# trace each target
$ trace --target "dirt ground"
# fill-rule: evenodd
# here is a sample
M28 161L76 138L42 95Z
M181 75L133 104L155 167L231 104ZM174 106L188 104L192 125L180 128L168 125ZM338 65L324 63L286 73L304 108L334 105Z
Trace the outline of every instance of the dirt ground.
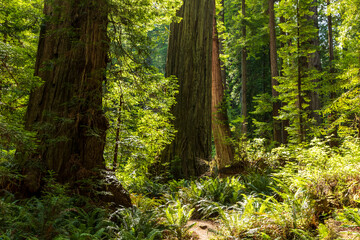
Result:
M197 220L190 220L187 225L191 225L195 223L195 225L189 230L193 232L193 239L200 240L211 240L214 235L214 233L210 231L213 230L217 230L218 227L217 226L214 222L209 221Z

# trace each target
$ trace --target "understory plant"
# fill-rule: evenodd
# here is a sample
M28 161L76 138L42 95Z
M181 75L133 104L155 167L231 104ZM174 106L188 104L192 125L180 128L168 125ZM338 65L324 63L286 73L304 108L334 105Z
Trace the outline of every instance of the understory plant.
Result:
M104 239L108 239L114 236L111 230L116 224L109 220L108 210L94 206L86 202L91 202L90 200L82 199L76 195L71 195L66 185L62 185L56 182L54 176L50 173L46 179L46 183L41 197L33 197L26 199L18 200L10 193L2 193L0 200L0 238L9 239Z
M169 227L170 231L174 237L179 240L183 240L190 235L190 234L189 230L196 224L187 224L191 217L195 209L194 208L190 208L190 206L185 204L182 204L180 200L179 199L174 202L169 204L164 210L166 222L164 223Z
M235 205L229 208L219 208L220 226L221 226L220 231L216 232L220 239L238 239L241 237L250 237L259 234L260 227L257 224L257 222L261 222L264 218L268 200L264 200L260 198L251 195L249 196L244 196L243 201L239 202Z
M161 239L161 236L163 228L160 226L159 219L155 211L147 211L145 212L136 207L130 208L121 208L116 211L112 214L110 219L118 224L114 230L117 239L130 240L144 240L142 239L150 240Z

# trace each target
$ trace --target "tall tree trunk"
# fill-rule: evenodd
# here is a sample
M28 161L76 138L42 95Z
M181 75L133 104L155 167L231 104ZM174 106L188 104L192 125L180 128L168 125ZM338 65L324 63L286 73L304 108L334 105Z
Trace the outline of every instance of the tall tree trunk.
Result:
M225 92L226 92L228 88L226 78L226 70L224 66L225 64L224 63L220 58L220 66L222 66L224 67L221 67L221 77L223 81L224 91ZM221 5L223 8L221 12L220 12L218 16L221 22L224 23L225 21L225 13L224 4L224 0L221 0ZM222 38L219 38L219 53L222 54L224 53L223 40Z
M73 184L79 180L100 176L100 172L95 169L105 169L103 154L105 143L105 132L108 127L108 123L102 111L102 82L105 76L106 62L106 55L109 47L107 35L108 13L109 8L107 0L46 0L44 6L45 22L41 30L35 69L35 74L43 80L44 84L31 93L26 114L26 129L37 131L40 143L36 157L32 158L31 166L37 165L36 161L47 169L53 171L60 182ZM37 191L40 187L35 170L29 167L26 173L25 184L29 191ZM112 199L115 201L126 206L130 206L131 202L127 194L121 195L123 189L114 187L113 195L122 199Z
M308 42L316 49L314 53L310 54L309 65L309 69L311 69L315 68L318 72L322 72L321 59L319 49L320 44L319 35L318 13L318 11L317 0L313 0L313 6L310 7L310 11L314 13L313 15L309 17L309 20L313 22L314 25L317 30L316 36L315 36ZM318 124L320 124L321 120L321 116L315 111L320 110L321 106L320 105L320 98L318 93L318 89L317 86L314 90L310 91L310 112L311 110L310 116L315 119ZM315 85L319 84L320 79L314 79L313 81Z
M228 120L225 95L224 82L222 78L222 73L221 64L219 56L220 52L218 34L216 24L216 19L215 17L216 11L214 8L213 34L212 49L212 128L216 151L216 154L219 168L222 168L231 163L234 157L234 149L230 139L231 137L231 133L229 125Z
M303 115L304 111L303 110L303 105L304 101L302 95L302 88L303 74L305 70L307 61L306 62L306 57L302 56L301 51L302 43L301 45L300 39L301 41L300 28L300 15L299 10L300 6L298 1L297 8L297 60L297 99L298 121L298 138L299 142L303 142L305 139L305 127Z
M330 79L331 84L335 85L336 81L336 79L334 75L335 71L334 64L335 57L334 56L333 37L332 20L332 16L330 13L328 16L328 43L329 63L330 67L329 71L331 80ZM338 128L339 127L335 126L330 133L332 135L330 143L331 148L339 145L338 136ZM336 88L332 88L332 90L330 93L330 98L333 102L336 98ZM336 119L336 113L335 111L331 113L330 120L331 123L335 121ZM327 0L327 6L329 9L330 5L330 0Z
M334 62L334 56L333 37L332 20L332 16L330 13L328 16L328 43L329 61L331 78L334 78L333 73L335 73ZM333 101L336 97L336 91L331 91L330 96L330 97ZM330 5L330 0L327 0L327 6L329 9ZM334 84L336 80L332 80L331 83Z
M114 149L113 166L114 171L117 168L118 164L118 157L119 147L120 135L121 119L121 113L119 113L119 115L117 119L117 123L115 135L115 142Z
M275 21L274 4L275 0L269 0L269 19L270 41L270 54L271 74L272 96L274 99L278 99L279 94L276 90L275 87L279 85L278 81L276 79L279 75L278 70L277 57L276 36L275 25ZM281 102L279 100L275 100L273 104L273 109L272 113L273 121L273 140L279 143L282 143L281 122L281 121L276 119L279 115L279 111L281 106Z
M242 49L242 59L241 63L242 73L242 100L241 98L242 106L242 114L244 118L244 120L242 126L242 134L246 135L247 133L247 103L246 99L247 91L247 52L246 43L245 44ZM246 27L245 20L243 20L242 27L242 36L246 42L246 40ZM246 16L246 4L245 0L242 0L242 13L244 19Z
M289 120L290 119L286 119L281 121L281 137L283 145L288 143L288 139L289 135L287 130L286 130L289 126L290 125ZM280 23L285 23L286 21L286 20L283 16L281 17L280 18ZM281 103L281 108L285 107L286 105L286 103L282 102ZM280 61L281 59L280 64L282 70L283 67L283 62L281 58ZM286 34L282 29L280 34L282 35ZM281 47L282 49L285 45L285 43L281 43ZM281 70L280 72L280 76L283 76L283 72ZM287 43L290 44L292 43Z
M113 168L114 170L117 168L118 164L118 155L120 142L120 138L121 122L122 121L121 117L123 106L123 96L121 93L120 98L119 111L117 121L117 123L115 137L114 155L113 160Z
M175 117L174 126L177 131L174 141L164 149L161 158L162 162L170 162L172 169L175 169L175 177L184 177L197 176L203 173L204 171L199 160L210 160L211 156L211 69L212 47L212 33L214 0L184 0L182 7L178 10L177 15L183 19L178 23L172 23L170 27L170 33L167 62L166 67L166 76L174 75L178 78L179 84L179 93L176 98L177 102L172 111ZM180 160L180 164L175 162Z

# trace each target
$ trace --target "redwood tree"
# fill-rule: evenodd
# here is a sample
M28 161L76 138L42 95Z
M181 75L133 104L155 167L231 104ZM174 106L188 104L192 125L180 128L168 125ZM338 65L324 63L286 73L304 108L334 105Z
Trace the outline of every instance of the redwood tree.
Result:
M216 24L216 19L214 16L213 26L212 61L212 128L216 152L217 159L219 168L222 168L231 163L234 157L234 149L230 140L231 135L226 108L225 89L225 80L223 77L220 58L219 57L220 51L220 47L217 29ZM214 12L215 15L215 9Z
M183 19L180 22L171 24L166 71L167 76L175 75L178 79L179 85L179 93L177 97L177 102L172 111L175 117L174 126L177 131L174 141L166 147L162 154L162 162L170 162L172 168L176 177L188 177L202 174L201 164L201 160L209 160L211 156L211 75L212 32L214 0L184 0L182 7L178 10L177 15Z
M39 145L36 155L31 157L25 171L25 188L32 193L38 191L41 186L39 166L44 169L54 171L59 182L73 184L77 181L92 178L100 178L100 169L105 169L105 164L103 158L103 153L105 141L105 133L108 123L102 111L102 82L105 76L106 60L108 49L107 27L109 6L107 0L46 0L44 6L45 21L42 26L38 48L35 72L44 82L42 86L34 90L30 96L26 117L26 128L38 132ZM119 185L110 187L116 199L111 199L128 207L131 203L127 195L122 193L123 188Z

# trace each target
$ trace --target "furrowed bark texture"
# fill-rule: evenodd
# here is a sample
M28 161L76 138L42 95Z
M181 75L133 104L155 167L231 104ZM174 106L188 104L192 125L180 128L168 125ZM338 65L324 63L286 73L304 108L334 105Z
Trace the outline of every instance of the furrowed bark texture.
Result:
M184 0L183 5L176 14L182 18L181 23L173 23L170 27L171 31L169 41L168 55L166 67L166 76L174 75L178 78L179 86L179 93L177 97L177 103L173 108L173 113L175 117L174 126L177 131L174 141L166 147L162 154L162 162L169 162L175 164L174 160L180 159L180 165L170 167L176 167L178 177L187 177L200 175L203 171L199 162L200 159L210 160L211 154L211 73L212 33L214 0Z
M46 19L41 31L37 55L35 74L43 80L44 84L31 93L26 118L26 129L37 131L40 144L37 158L47 169L57 173L57 179L61 182L73 183L77 180L98 176L98 172L92 169L105 169L105 164L103 158L103 152L105 144L105 133L108 123L102 111L102 82L105 76L106 62L106 56L108 49L107 27L108 21L108 0L47 0L44 6L44 11ZM27 187L37 190L30 182ZM130 199L125 199L124 205L129 205L126 201Z
M222 78L222 72L220 60L219 56L220 52L218 34L216 26L216 19L214 16L213 27L213 36L212 59L212 128L215 146L216 150L216 154L219 168L223 168L231 163L234 157L234 149L230 139L231 135L226 108L224 80Z

